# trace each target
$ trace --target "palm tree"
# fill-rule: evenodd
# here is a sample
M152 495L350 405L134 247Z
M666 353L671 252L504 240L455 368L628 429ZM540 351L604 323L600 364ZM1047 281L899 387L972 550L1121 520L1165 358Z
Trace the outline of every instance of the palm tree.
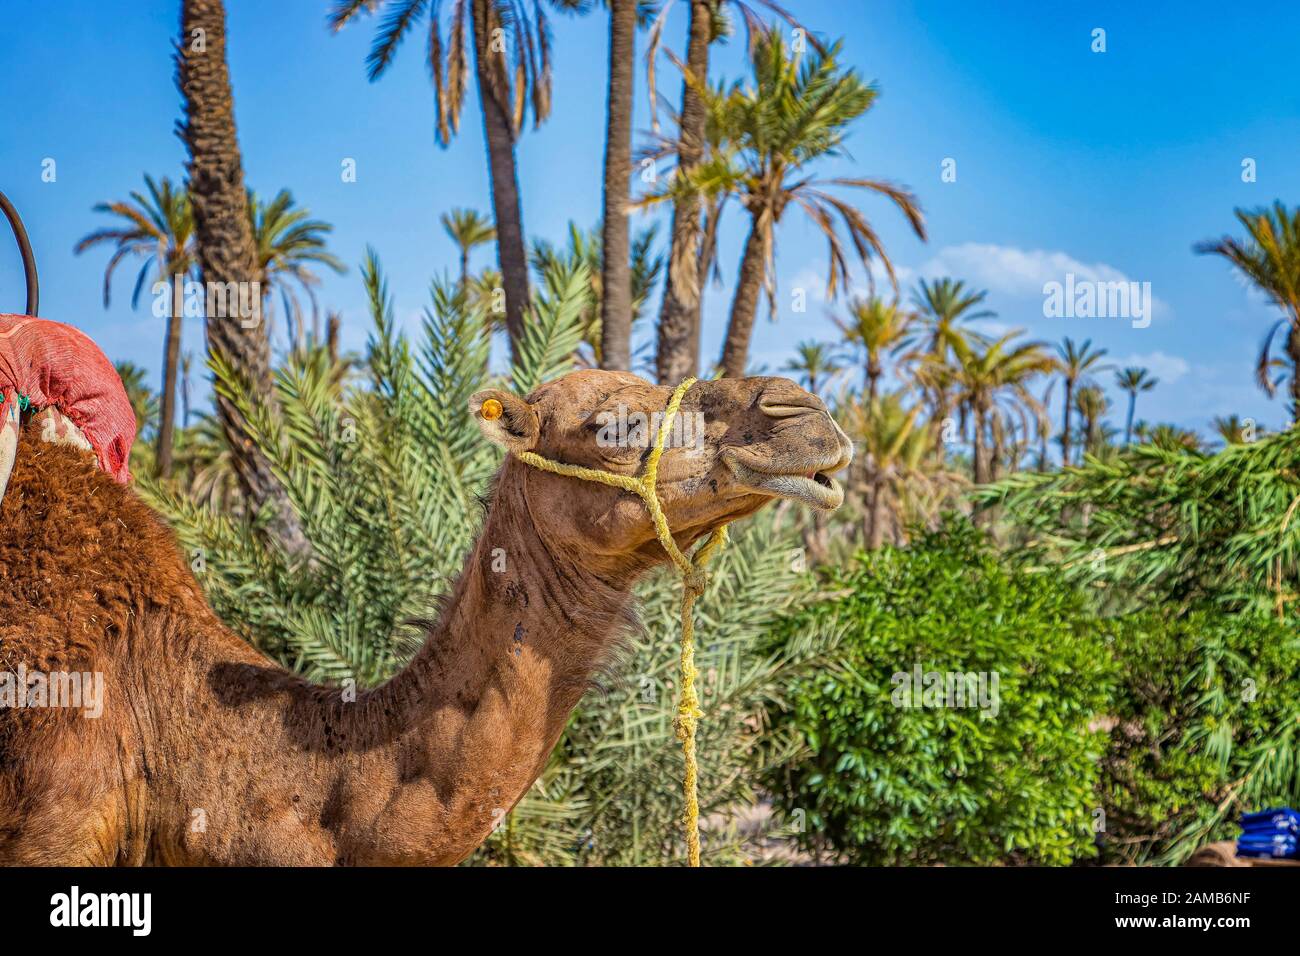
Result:
M887 528L891 522L900 531L903 520L899 513L908 486L927 482L924 463L932 448L929 423L920 422L920 404L907 408L904 404L905 393L901 390L880 396L870 402L847 402L842 405L840 417L845 430L862 447L863 459L861 471L862 490L866 505L863 530L867 548L875 551L883 545Z
M369 80L377 80L389 67L403 39L419 19L428 16L428 64L434 84L438 142L445 147L459 130L469 72L469 49L474 51L474 67L484 126L500 270L503 277L507 326L513 353L518 348L529 303L528 267L520 202L515 144L530 111L536 127L548 117L551 106L551 62L549 25L540 3L532 4L532 16L524 0L460 0L451 4L431 3L427 0L337 0L328 22L337 32L359 15L385 11L366 62ZM445 37L441 17L442 10L450 11Z
M206 288L251 289L260 274L233 112L233 100L226 54L225 15L222 0L182 0L180 39L176 47L178 85L184 101L185 117L178 130L188 150L188 192L193 212L198 262ZM244 421L231 397L218 393L215 398L216 413L231 451L235 474L253 512L269 504L275 517L269 529L294 553L303 553L307 543L284 490L253 442L246 440ZM209 316L206 326L209 355L227 363L238 373L256 404L274 407L268 330L260 320L260 301L256 301L252 323L237 317Z
M992 479L995 466L988 442L995 419L999 419L998 428L1003 428L1002 421L1023 420L1027 425L1030 415L1042 414L1041 406L1027 385L1034 376L1054 372L1058 367L1042 343L1034 342L1013 345L1012 340L1021 334L1019 329L981 347L962 341L955 343L952 375L955 403L973 418L973 438L974 450L973 481L981 485Z
M1272 340L1281 327L1289 328L1285 348L1290 366L1291 411L1293 424L1300 421L1300 206L1290 212L1279 199L1271 209L1263 208L1252 211L1234 210L1236 217L1247 233L1245 241L1229 236L1199 243L1194 248L1197 253L1222 256L1269 297L1283 311L1283 316L1270 329L1264 340L1256 370L1259 384L1271 398L1276 392L1277 381L1272 377L1273 361L1270 354Z
M84 237L74 248L77 255L100 244L112 244L114 250L105 270L103 293L104 307L109 307L113 272L121 261L132 256L143 259L133 290L131 302L133 308L137 307L143 289L151 273L155 282L165 285L169 294L168 321L165 334L163 383L161 416L156 435L155 475L170 477L172 470L178 362L181 345L184 308L184 283L195 268L194 222L185 189L174 185L164 176L160 183L145 175L146 193L132 192L128 201L96 204L93 211L115 215L124 221L121 225L98 230Z
M1102 429L1104 416L1109 409L1110 404L1101 388L1095 385L1086 385L1078 389L1074 395L1075 408L1079 412L1082 422L1080 430L1083 448L1086 453L1094 455L1098 454L1101 448L1103 435Z
M1155 447L1167 451L1200 451L1202 446L1200 436L1193 430L1171 424L1163 423L1152 426L1148 426L1144 429L1146 441Z
M897 352L908 345L916 315L901 308L897 302L889 303L875 297L855 299L849 304L849 320L834 319L846 341L860 349L863 357L864 383L868 405L874 402L877 395L879 378L884 374L883 357L886 352Z
M934 419L941 422L948 417L951 409L943 375L934 373L944 364L959 343L969 345L979 337L971 330L964 327L966 323L995 316L991 310L980 308L988 292L967 289L963 281L944 277L930 282L922 278L911 296L920 320L926 328L922 351L907 356L909 361L921 361L921 367L928 370L927 381L923 383L931 397ZM942 442L942 429L936 429L937 441Z
M1046 414L1046 409L1050 402L1052 392L1055 386L1055 379L1050 379L1047 383L1040 400L1040 406L1044 409L1044 414L1039 416L1038 427L1040 446L1038 464L1038 470L1045 472L1048 467L1048 444L1051 432L1050 421Z
M699 362L702 292L701 264L706 267L712 252L707 248L710 222L716 227L717 205L705 211L705 241L701 243L701 196L695 189L673 190L673 206L667 278L659 316L656 364L658 382L672 384L697 373ZM803 29L812 44L820 50L820 43L774 0L759 0L754 4L743 0L688 0L690 9L686 63L672 58L683 74L681 105L675 115L678 131L674 148L678 159L672 176L687 180L704 156L708 110L702 90L708 83L710 44L731 32L726 14L733 10L743 21L750 47L766 29L756 8L761 7L774 13L793 28ZM665 22L674 2L666 0L649 34L647 54L647 87L653 126L658 131L658 104L655 65Z
M476 210L465 208L455 208L441 214L440 221L447 234L459 249L460 277L460 284L465 287L470 281L469 259L472 252L476 247L495 241L496 231L490 219Z
M628 216L634 63L638 0L610 0L610 42L603 199L602 248L602 351L601 368L627 370L631 366L632 280L629 262L630 244Z
M1065 384L1063 429L1061 439L1064 465L1069 465L1071 460L1071 415L1074 404L1074 391L1081 378L1090 371L1100 371L1110 367L1099 363L1107 353L1106 349L1092 350L1090 338L1079 345L1067 336L1057 348L1061 370Z
M286 334L291 345L302 348L306 338L301 308L293 289L294 284L307 294L312 304L313 319L319 315L313 287L320 283L311 266L320 264L340 274L346 271L344 264L326 249L326 238L333 228L329 223L311 218L308 208L295 208L290 190L283 189L269 202L262 202L251 190L248 195L248 207L256 247L261 295L265 303L275 289L279 288L286 318ZM270 328L269 310L264 307L263 312L267 319Z
M986 290L977 291L967 288L963 280L942 277L931 282L921 279L911 296L920 316L927 326L926 347L930 353L942 359L949 353L958 342L970 343L975 334L962 326L966 323L995 317L996 313L988 309L972 310L982 305L988 294Z
M1129 405L1127 414L1125 436L1125 445L1131 444L1136 398L1138 393L1152 390L1158 383L1158 379L1148 375L1148 370L1140 367L1128 367L1116 373L1116 383L1119 388L1129 394Z
M1248 443L1258 438L1262 431L1252 420L1242 420L1236 413L1226 417L1218 416L1212 420L1212 427L1226 445Z
M838 64L839 43L804 60L801 53L788 54L779 32L764 32L750 51L754 83L749 88L739 84L724 92L699 86L710 112L718 117L722 140L729 145L714 161L697 166L684 176L674 176L645 198L648 203L680 198L683 193L723 190L737 194L750 216L750 231L745 245L721 363L725 375L743 376L759 298L765 289L772 309L775 303L773 262L775 228L791 203L802 208L827 238L829 257L827 295L832 298L847 279L848 261L835 221L840 219L863 266L878 255L893 280L893 268L876 231L860 212L828 187L859 188L885 195L904 212L916 233L924 239L924 223L914 197L908 191L882 181L862 178L817 179L807 168L819 159L838 155L849 124L870 109L877 93L852 70L842 70Z
M631 364L631 328L632 278L629 265L630 239L628 218L629 186L632 164L631 141L635 60L635 34L638 21L650 12L650 6L642 0L604 0L602 5L608 7L610 31L601 246L608 253L598 265L603 293L600 309L601 347L601 368L627 370ZM594 0L552 0L562 9L585 15L595 6Z
M796 357L788 362L781 370L794 373L809 392L817 395L843 369L836 362L830 348L827 344L810 340L800 341L796 347Z

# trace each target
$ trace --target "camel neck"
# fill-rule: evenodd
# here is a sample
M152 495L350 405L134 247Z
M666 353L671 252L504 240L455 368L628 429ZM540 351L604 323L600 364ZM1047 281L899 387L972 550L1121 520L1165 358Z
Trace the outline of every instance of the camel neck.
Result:
M537 777L563 730L570 713L630 624L630 591L601 580L541 538L530 515L523 475L510 470L525 467L511 462L502 475L482 531L443 613L410 666L386 684L365 696L358 711L372 727L387 727L380 735L388 743L370 752L364 759L412 766L415 754L439 805L436 815L460 820L451 857L463 846L468 854Z
M512 460L501 477L482 529L437 623L431 628L419 653L405 670L376 693L408 722L429 705L444 706L450 701L473 702L494 682L505 688L523 679L536 681L542 668L557 704L571 708L629 623L630 581L618 586L584 568L573 556L543 539L534 523L524 491L525 468Z

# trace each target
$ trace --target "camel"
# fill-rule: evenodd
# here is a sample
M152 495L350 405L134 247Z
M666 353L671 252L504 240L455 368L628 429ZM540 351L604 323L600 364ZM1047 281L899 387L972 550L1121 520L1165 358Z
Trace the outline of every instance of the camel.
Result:
M211 611L170 530L128 487L115 483L81 447L45 443L27 428L0 512L0 674L48 675L48 705L0 707L0 864L19 865L451 865L466 859L536 780L582 693L617 660L621 639L635 626L633 583L667 559L642 502L627 491L533 469L508 453L494 480L481 531L439 618L409 665L381 687L358 691L314 685L276 665L225 627ZM784 378L756 377L696 383L680 412L705 425L697 441L666 450L657 489L676 542L685 549L720 526L784 497L829 510L842 503L842 489L828 474L848 465L852 446L820 400ZM601 441L597 421L603 415L661 412L672 391L627 373L584 369L542 386L525 399L496 389L475 394L469 408L485 437L510 452L532 451L551 459L635 476L648 452L649 440ZM102 675L102 699L84 707L53 706L59 675Z

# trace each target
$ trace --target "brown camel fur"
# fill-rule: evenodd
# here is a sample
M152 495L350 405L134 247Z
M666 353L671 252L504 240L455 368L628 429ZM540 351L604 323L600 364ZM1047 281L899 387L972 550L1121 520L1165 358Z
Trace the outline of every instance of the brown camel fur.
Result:
M0 671L103 673L102 716L65 706L0 708L0 864L205 864L304 865L453 864L468 856L536 779L577 701L633 620L631 589L638 576L666 560L641 500L622 490L538 471L509 456L497 476L483 528L437 624L412 662L384 686L352 695L311 684L277 666L228 630L210 610L168 527L131 492L97 470L91 454L45 443L30 429L24 433L11 485L0 507ZM750 514L776 497L801 498L823 509L838 506L843 494L823 473L847 465L851 447L820 401L783 378L747 378L697 384L687 395L681 414L702 413L705 431L700 447L671 447L663 457L658 490L679 545L685 548L722 523ZM671 392L625 373L583 370L547 384L525 400L496 391L477 394L470 407L487 437L512 450L637 475L649 446L602 447L595 418L601 411L660 412ZM486 396L500 399L505 414L490 422L477 413Z

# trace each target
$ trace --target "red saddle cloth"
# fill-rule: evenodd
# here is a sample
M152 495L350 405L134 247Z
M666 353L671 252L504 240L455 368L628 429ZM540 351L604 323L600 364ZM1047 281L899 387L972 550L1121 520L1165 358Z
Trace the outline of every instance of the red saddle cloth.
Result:
M96 453L100 467L122 484L129 480L129 458L136 432L136 418L116 369L88 336L71 326L30 316L0 314L0 425L9 420L12 406L24 396L35 409L55 406L80 429Z

